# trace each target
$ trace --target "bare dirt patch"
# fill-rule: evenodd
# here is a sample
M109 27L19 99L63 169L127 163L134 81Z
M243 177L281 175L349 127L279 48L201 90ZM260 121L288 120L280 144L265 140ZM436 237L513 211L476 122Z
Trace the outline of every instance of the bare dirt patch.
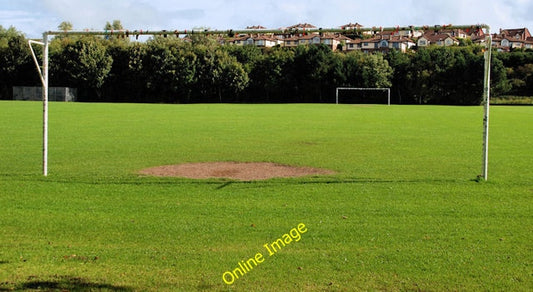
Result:
M272 178L299 177L317 175L330 175L336 173L330 170L307 167L297 167L273 163L241 162L203 162L201 163L190 163L175 165L171 165L148 168L138 172L143 175L165 177L178 177L198 179L219 178L226 178L244 181L259 180L264 180Z

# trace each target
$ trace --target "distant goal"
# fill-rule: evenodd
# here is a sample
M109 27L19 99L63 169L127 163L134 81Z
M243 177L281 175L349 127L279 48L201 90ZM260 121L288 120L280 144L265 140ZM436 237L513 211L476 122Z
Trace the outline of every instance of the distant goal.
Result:
M336 87L336 104L343 103L359 103L384 104L391 105L390 88L366 88L344 87ZM350 92L353 94L348 94L344 92Z

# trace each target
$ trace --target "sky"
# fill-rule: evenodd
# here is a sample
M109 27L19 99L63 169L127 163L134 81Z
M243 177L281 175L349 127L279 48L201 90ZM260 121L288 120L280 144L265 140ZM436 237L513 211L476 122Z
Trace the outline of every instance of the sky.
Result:
M126 30L181 30L199 28L205 28L225 30L230 29L243 29L248 26L259 25L273 29L290 26L299 23L310 23L321 28L333 28L349 23L359 23L366 27L424 25L468 25L482 23L491 25L491 32L498 32L500 28L533 28L533 0L363 0L236 0L94 0L0 0L0 25L6 28L13 26L30 38L41 38L44 31L55 30L62 21L71 22L75 30L93 29L102 30L107 22L119 19Z

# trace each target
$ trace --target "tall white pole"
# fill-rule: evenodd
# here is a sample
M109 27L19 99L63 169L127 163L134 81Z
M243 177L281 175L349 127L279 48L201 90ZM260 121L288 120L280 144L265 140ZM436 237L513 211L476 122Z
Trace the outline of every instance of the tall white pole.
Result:
M44 32L43 37L44 48L43 51L43 88L42 92L43 106L43 175L46 176L48 175L48 84L49 78L48 69L49 61L48 59L49 51L48 34Z
M484 129L483 134L483 160L482 175L484 180L488 180L488 157L489 135L489 119L490 97L490 83L491 61L492 39L489 31L487 28L486 49L484 56L485 65L484 66L484 85L483 94L484 114L483 125Z

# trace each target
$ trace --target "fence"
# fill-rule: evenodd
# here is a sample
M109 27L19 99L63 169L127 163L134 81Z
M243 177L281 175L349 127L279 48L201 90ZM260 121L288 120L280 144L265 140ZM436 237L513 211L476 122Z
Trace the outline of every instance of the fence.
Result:
M16 87L13 87L13 100L21 100L42 101L42 87L35 87L20 86ZM61 87L49 87L49 101L58 101L71 102L77 100L77 88Z

